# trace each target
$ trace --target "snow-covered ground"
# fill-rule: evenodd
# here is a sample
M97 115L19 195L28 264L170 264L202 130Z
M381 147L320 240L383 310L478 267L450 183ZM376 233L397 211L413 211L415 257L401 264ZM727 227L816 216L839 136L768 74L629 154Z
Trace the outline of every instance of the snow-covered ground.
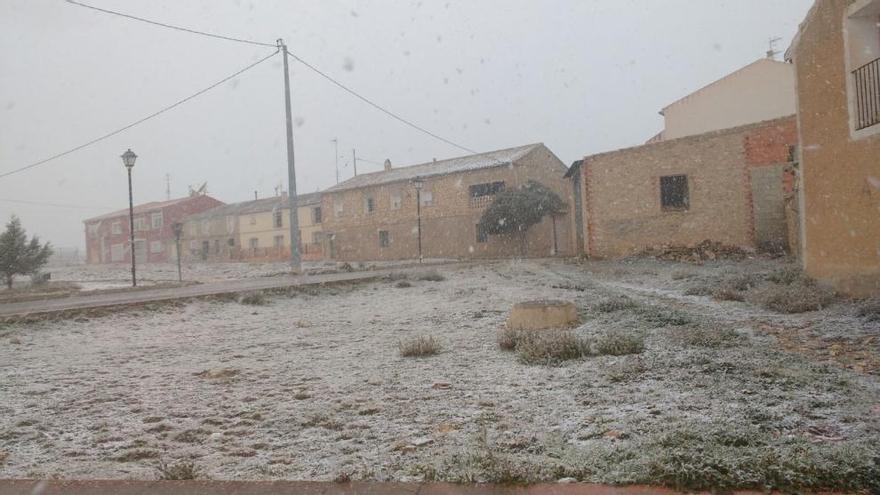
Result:
M880 456L880 385L876 369L856 366L839 355L801 352L797 346L782 347L780 338L807 331L820 340L829 334L828 346L848 339L877 358L880 324L857 318L853 307L843 302L823 311L786 317L742 302L716 302L707 297L682 295L687 286L726 271L759 272L779 267L775 261L717 262L702 266L641 260L629 262L506 261L464 268L440 267L444 282L410 280L411 288L392 280L272 297L264 307L219 301L199 301L152 310L133 309L103 317L0 327L0 477L155 478L157 463L191 459L204 476L217 479L331 479L348 476L382 479L499 479L497 464L547 479L570 476L599 482L649 481L678 438L686 449L708 443L700 458L716 455L730 462L767 451L838 468L831 460ZM533 299L573 300L582 311L585 323L574 331L588 338L612 329L645 335L646 351L636 356L593 356L552 367L521 364L514 353L499 350L495 337L513 303ZM676 310L693 322L679 327L653 323L630 311L600 313L595 304L624 293L642 305ZM444 346L439 356L400 358L398 342L419 335L432 335ZM691 329L729 333L726 341L702 344L685 336ZM210 277L239 276L244 267L228 266ZM157 279L171 278L162 268L144 274ZM270 275L275 267L265 264L258 273Z

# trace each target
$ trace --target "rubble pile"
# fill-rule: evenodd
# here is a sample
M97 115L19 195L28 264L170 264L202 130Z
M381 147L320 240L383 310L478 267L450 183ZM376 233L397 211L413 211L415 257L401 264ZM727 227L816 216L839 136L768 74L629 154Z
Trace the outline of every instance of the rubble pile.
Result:
M660 260L690 262L699 262L715 260L719 259L741 261L749 257L752 253L740 247L727 245L717 241L704 240L697 244L690 246L658 245L652 246L639 253L640 256L652 257Z

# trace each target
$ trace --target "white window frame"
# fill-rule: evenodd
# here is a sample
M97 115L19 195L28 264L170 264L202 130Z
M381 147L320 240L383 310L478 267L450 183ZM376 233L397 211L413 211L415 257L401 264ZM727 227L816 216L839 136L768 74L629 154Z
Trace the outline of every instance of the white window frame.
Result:
M136 232L145 231L149 230L148 224L145 215L141 215L134 218L134 231Z
M124 260L125 249L125 245L121 243L116 244L112 244L110 247L110 252L111 262L120 262Z
M111 233L115 235L118 235L122 233L121 228L121 222L117 221L111 224Z
M340 201L334 201L334 214L336 218L341 218L344 213L344 204Z
M390 195L390 208L393 210L397 210L401 208L402 204L402 194L399 192L392 192Z
M163 250L163 245L162 241L155 240L150 242L150 247L149 245L150 253L161 253Z
M434 206L433 194L432 191L421 191L420 194L421 207L429 207Z
M151 214L151 225L152 229L157 230L163 228L164 218L163 212L156 212Z
M872 17L874 24L867 29L873 28L874 40L867 40L864 45L869 46L874 42L875 50L874 55L880 56L880 28L876 24L880 19L880 8L876 14L864 21L857 21L853 19L864 17L861 13L868 7L878 8L871 4L880 3L876 0L856 0L845 9L843 23L844 51L846 91L849 130L851 139L858 140L880 134L880 124L876 124L867 128L856 130L857 113L856 100L856 90L852 72L865 64L860 61L854 62L851 58L853 39L856 35L855 22L871 23ZM869 60L874 60L869 56Z

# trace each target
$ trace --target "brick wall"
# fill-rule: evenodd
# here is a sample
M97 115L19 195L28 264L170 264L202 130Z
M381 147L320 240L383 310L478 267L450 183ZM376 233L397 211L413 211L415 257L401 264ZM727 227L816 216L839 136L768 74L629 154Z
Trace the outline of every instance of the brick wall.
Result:
M755 211L754 202L760 200L764 211L776 209L766 207L769 203L778 202L781 211L783 198L777 189L752 189L750 167L771 163L781 156L780 150L784 149L786 159L792 118L777 120L630 148L586 157L581 168L584 198L584 236L587 241L586 254L599 257L616 257L631 254L652 246L667 244L682 245L694 244L706 239L749 248L756 247ZM687 175L689 206L685 209L664 209L661 204L661 176ZM783 215L780 228L785 228ZM769 191L765 198L761 190Z

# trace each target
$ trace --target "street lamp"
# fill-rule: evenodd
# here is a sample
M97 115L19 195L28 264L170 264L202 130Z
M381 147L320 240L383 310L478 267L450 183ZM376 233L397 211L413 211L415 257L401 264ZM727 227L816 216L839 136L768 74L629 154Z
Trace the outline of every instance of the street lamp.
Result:
M421 203L420 196L421 190L424 186L424 182L422 178L417 177L412 180L412 183L416 190L417 210L417 223L418 241L418 245L419 263L423 263L422 249L422 245L421 216L420 209Z
M136 287L135 249L134 232L133 202L131 173L137 157L135 153L128 149L121 157L128 173L129 204L130 224L130 244L131 264L132 286Z
M181 255L180 241L183 230L183 224L179 222L172 223L172 229L175 236L176 244L177 262L178 276L179 282L182 282Z

